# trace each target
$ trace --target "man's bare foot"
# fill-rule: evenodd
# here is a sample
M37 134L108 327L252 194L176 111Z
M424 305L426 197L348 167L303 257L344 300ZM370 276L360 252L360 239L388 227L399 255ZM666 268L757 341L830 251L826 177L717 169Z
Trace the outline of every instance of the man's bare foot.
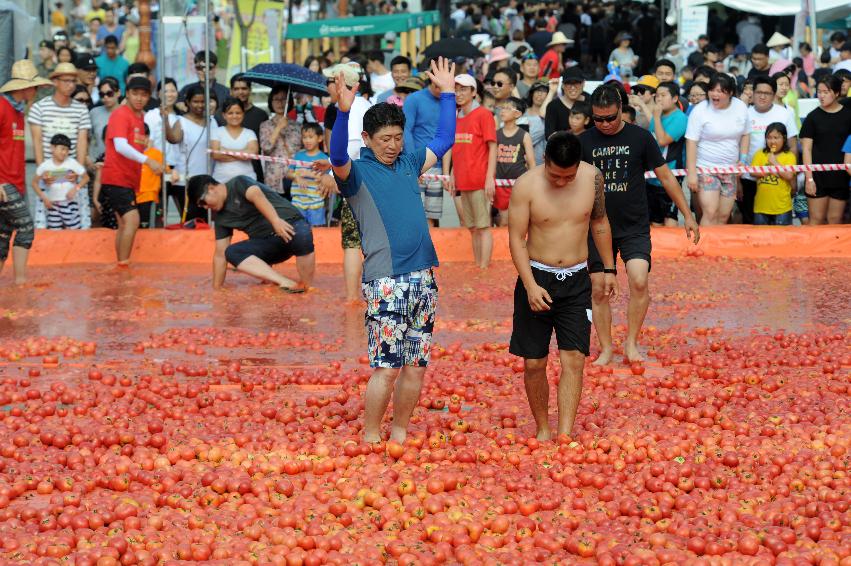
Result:
M365 433L363 439L365 443L370 444L378 444L382 442L380 435L377 433L373 434L369 434Z
M552 438L552 434L549 428L545 429L543 429L538 431L536 436L537 440L542 441L547 441L551 439Z
M24 276L20 277L16 277L14 281L15 281L15 285L23 285L27 283L27 278Z
M130 261L128 260L117 261L117 267L120 268L128 268L130 265Z
M400 444L404 444L406 440L407 436L407 431L403 430L400 431L395 428L391 429L390 440L396 442Z
M591 365L598 366L603 366L607 365L611 362L613 355L613 350L605 350L600 353L598 357Z
M624 346L624 355L626 359L629 363L642 362L644 361L644 357L640 353L636 344L632 343L626 343Z

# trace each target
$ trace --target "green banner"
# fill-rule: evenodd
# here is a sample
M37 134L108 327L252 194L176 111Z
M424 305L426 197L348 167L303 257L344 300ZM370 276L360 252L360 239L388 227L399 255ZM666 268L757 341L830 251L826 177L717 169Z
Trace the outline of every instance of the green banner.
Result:
M416 14L401 14L377 16L342 18L320 20L287 26L285 39L289 40L321 38L326 37L344 37L370 35L382 35L389 31L400 33L440 23L439 11L430 11Z

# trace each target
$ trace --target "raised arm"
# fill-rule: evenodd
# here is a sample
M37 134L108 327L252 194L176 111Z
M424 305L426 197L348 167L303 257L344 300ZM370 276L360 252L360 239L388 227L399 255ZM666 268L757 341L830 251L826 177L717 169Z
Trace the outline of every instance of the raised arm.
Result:
M342 71L335 79L339 95L337 106L338 111L330 139L330 159L335 176L341 181L347 181L351 171L351 161L348 154L348 134L349 114L358 89L358 84L351 88L346 86Z
M427 145L426 158L420 173L424 173L440 161L443 156L454 146L456 121L455 80L454 81L455 65L442 57L431 61L431 70L426 72L431 82L440 88L440 112L434 138Z

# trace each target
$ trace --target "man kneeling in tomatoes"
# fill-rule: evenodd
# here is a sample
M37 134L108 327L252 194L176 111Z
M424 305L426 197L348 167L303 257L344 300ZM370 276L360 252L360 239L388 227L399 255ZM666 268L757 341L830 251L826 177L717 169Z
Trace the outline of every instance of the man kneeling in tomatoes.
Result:
M224 285L227 263L232 264L237 270L278 285L282 291L289 293L302 293L310 286L315 269L314 243L311 227L296 208L288 200L265 185L247 176L238 176L225 183L220 183L208 175L197 175L190 179L188 189L189 195L199 195L197 205L214 211L216 249L213 259L213 285L217 290ZM277 272L272 266L285 261L292 256L296 256L296 265L300 278L298 283ZM232 244L231 240L234 229L245 232L249 239Z
M429 359L438 292L433 270L438 264L419 190L418 177L436 164L454 143L455 121L455 93L454 66L442 59L432 63L428 74L433 84L440 87L440 113L434 139L425 147L408 147L402 151L405 116L399 106L383 103L373 106L364 115L362 136L366 146L353 163L347 154L349 113L358 87L347 88L342 72L335 81L339 92L338 111L330 142L331 162L340 192L350 205L359 228L364 256L362 289L367 302L366 317L370 363L375 370L367 386L365 397L364 440L373 444L381 441L380 424L395 388L394 413L390 439L402 443L406 438L407 426L418 401Z

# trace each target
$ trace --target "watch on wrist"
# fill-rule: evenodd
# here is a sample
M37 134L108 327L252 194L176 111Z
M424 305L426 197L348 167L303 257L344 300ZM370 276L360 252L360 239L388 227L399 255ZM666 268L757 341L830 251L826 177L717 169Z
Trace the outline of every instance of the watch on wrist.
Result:
M604 268L603 270L604 274L612 274L616 275L617 273L617 271L615 267L611 268Z

